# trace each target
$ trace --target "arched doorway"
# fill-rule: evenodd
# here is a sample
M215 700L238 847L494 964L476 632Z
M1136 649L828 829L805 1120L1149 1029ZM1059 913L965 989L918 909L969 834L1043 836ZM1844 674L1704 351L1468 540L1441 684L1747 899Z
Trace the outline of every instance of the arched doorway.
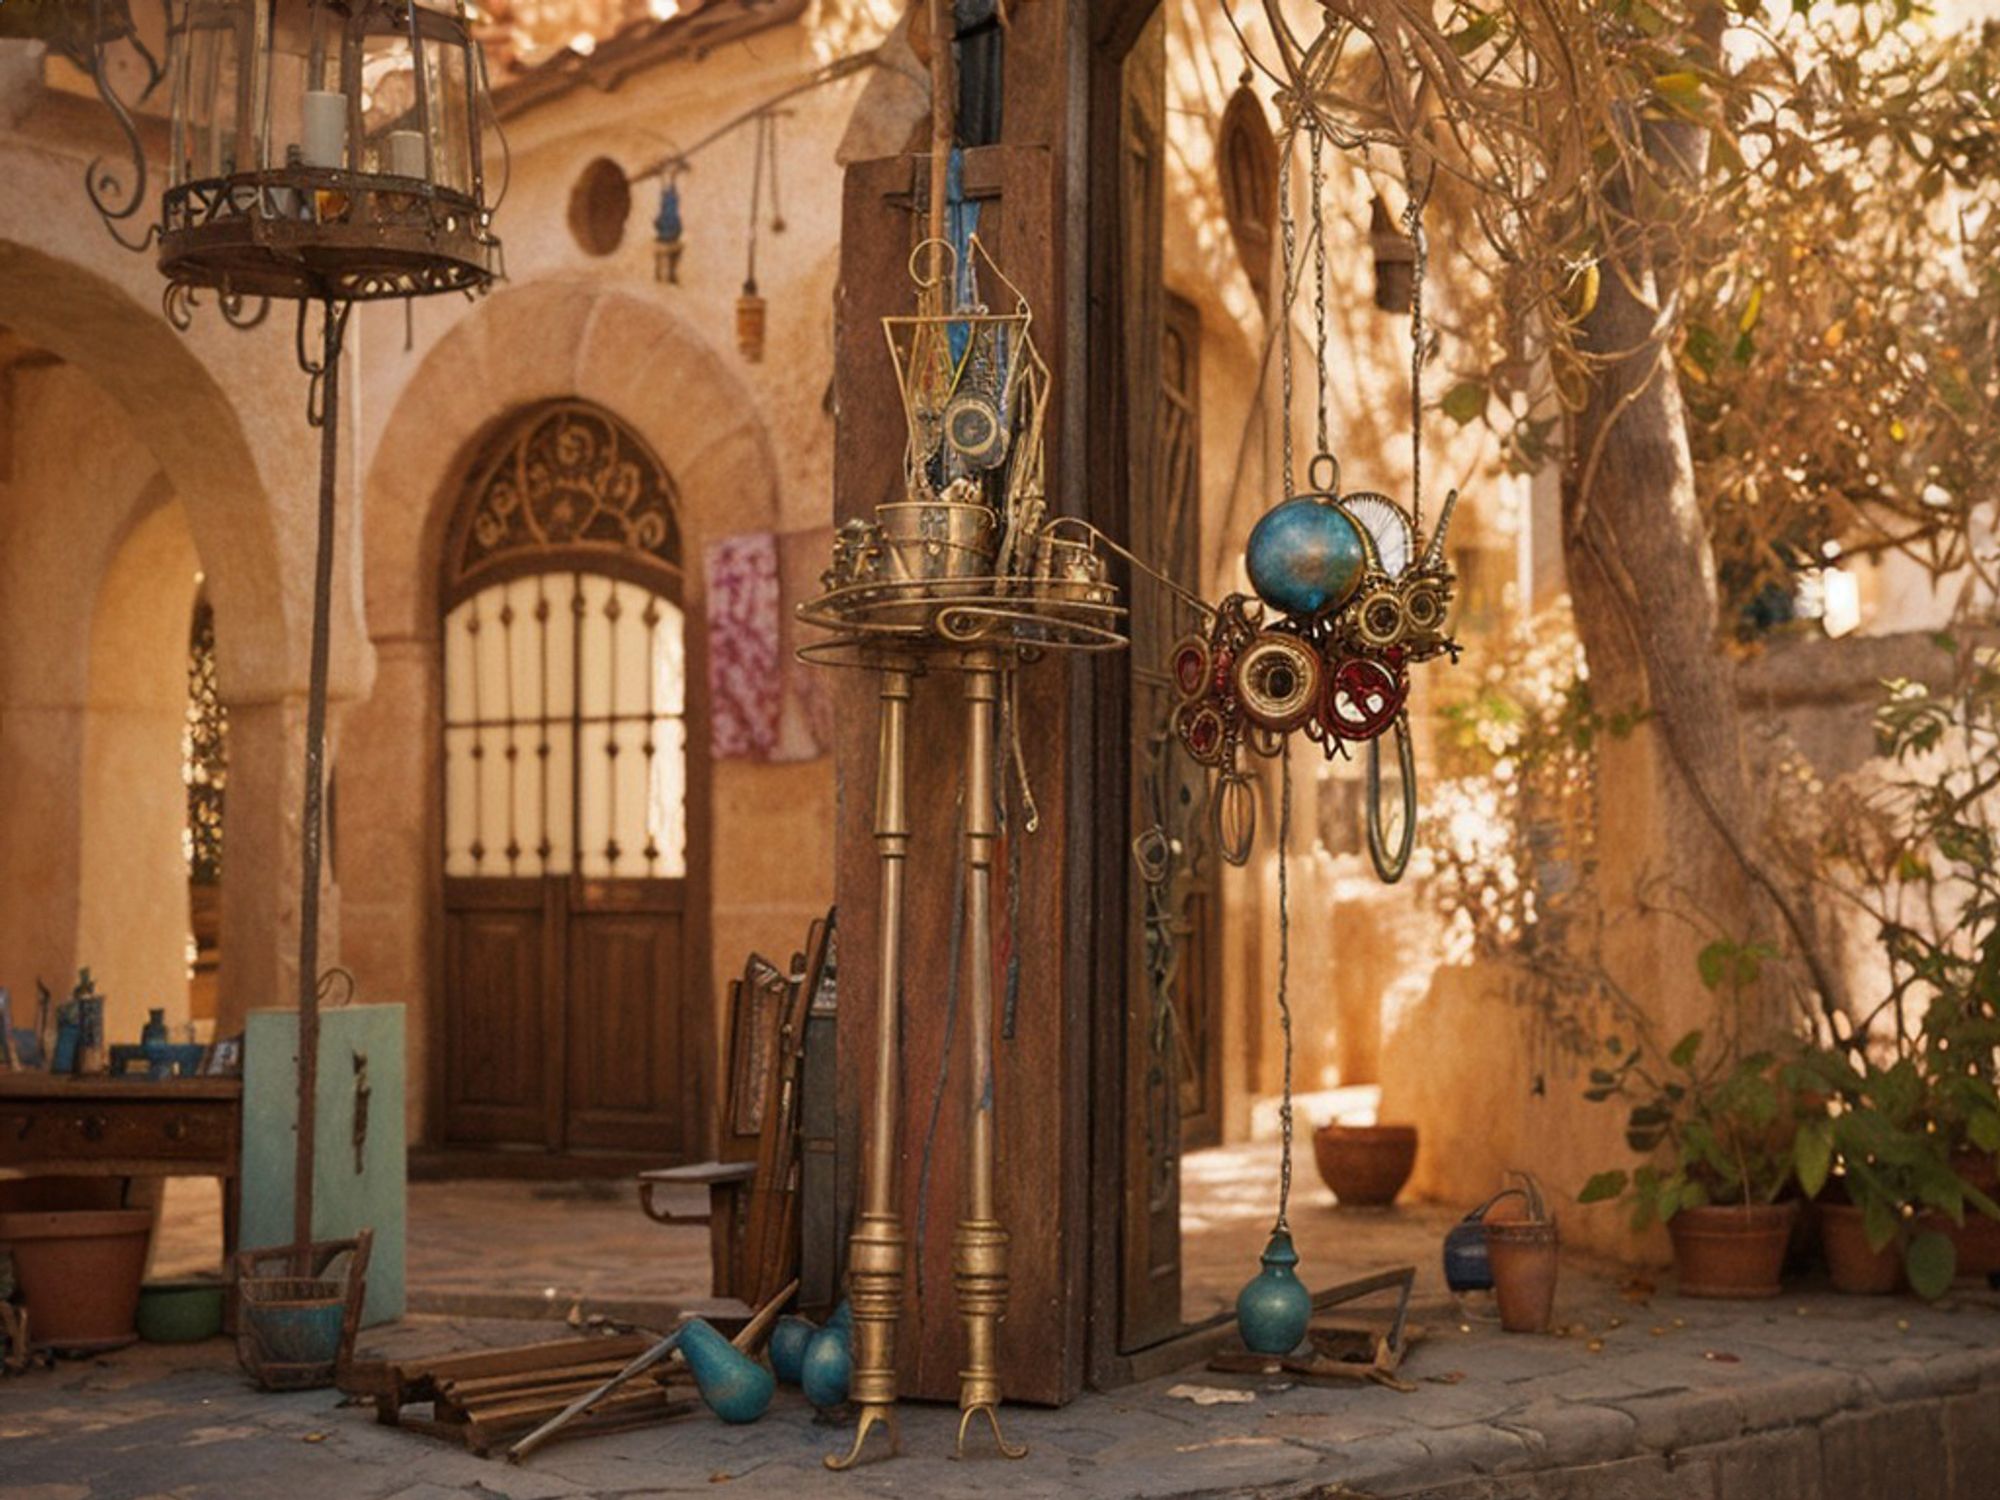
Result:
M441 581L444 934L440 1133L447 1144L576 1153L635 1152L662 1163L689 1154L698 1138L700 989L693 975L704 911L690 896L701 861L707 775L684 594L680 512L673 478L634 431L605 408L575 400L539 403L508 418L473 470L447 536Z

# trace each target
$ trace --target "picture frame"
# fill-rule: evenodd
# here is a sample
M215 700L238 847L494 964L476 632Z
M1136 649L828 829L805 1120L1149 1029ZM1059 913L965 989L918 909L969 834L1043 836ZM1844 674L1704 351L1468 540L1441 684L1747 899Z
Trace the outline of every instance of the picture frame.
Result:
M752 954L741 979L732 986L732 1015L725 1134L753 1152L762 1128L768 1090L772 1046L790 982L787 976L762 955Z
M232 1078L241 1076L243 1069L244 1034L238 1033L229 1037L216 1039L210 1046L201 1063L198 1076Z

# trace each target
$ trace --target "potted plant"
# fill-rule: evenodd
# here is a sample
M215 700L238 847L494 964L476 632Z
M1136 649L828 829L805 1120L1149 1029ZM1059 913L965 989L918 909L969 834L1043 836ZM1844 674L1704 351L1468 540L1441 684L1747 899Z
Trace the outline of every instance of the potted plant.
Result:
M2000 784L2000 658L1941 633L1934 642L1950 661L1941 685L1892 680L1875 719L1878 752L1909 770L1897 779L1850 788L1830 801L1821 883L1859 907L1880 934L1890 982L1871 1011L1825 1028L1822 1045L1799 1064L1798 1077L1829 1096L1826 1113L1800 1129L1796 1167L1808 1193L1822 1196L1822 1230L1836 1284L1854 1290L1890 1290L1901 1273L1922 1296L1939 1296L1955 1274L2000 1273L2000 1090L1996 1090L1996 1049L2000 1049L2000 828L1995 827L1993 789Z
M1992 1197L1966 1181L1953 1164L1951 1133L1938 1127L1935 1092L1916 1056L1907 1053L1884 1065L1842 1047L1811 1050L1791 1071L1796 1083L1826 1094L1828 1111L1802 1123L1796 1138L1795 1163L1802 1190L1817 1200L1830 1275L1839 1290L1858 1293L1893 1292L1902 1280L1927 1300L1941 1296L1958 1272L1958 1249L1949 1230L1965 1226L1968 1208L1991 1219L2000 1215Z
M1578 1197L1583 1204L1630 1196L1635 1229L1663 1222L1672 1239L1681 1292L1692 1296L1736 1298L1775 1297L1781 1289L1781 1271L1798 1206L1791 1196L1797 1097L1784 1083L1775 1053L1743 1050L1734 1035L1709 1048L1702 1029L1685 1034L1664 1056L1665 1068L1656 1068L1639 1045L1625 1050L1612 1038L1610 1065L1592 1069L1587 1098L1600 1102L1616 1098L1630 1101L1625 1140L1634 1151L1652 1159L1633 1170L1614 1169L1594 1174ZM1769 949L1719 939L1704 949L1699 959L1704 983L1713 993L1728 988L1734 999L1755 983Z

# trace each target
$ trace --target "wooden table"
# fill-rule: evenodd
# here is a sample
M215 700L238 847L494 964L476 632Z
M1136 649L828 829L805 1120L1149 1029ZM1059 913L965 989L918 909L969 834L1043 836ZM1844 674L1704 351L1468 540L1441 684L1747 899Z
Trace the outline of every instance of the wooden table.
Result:
M147 1178L178 1176L212 1176L223 1180L224 1265L238 1240L243 1085L239 1078L202 1078L158 1080L55 1076L35 1071L0 1072L0 1175Z

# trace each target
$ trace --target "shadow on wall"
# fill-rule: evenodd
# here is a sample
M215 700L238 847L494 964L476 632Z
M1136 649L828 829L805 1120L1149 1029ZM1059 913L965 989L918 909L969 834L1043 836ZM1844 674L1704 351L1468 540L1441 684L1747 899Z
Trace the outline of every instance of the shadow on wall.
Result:
M1477 963L1438 969L1428 990L1406 1007L1383 1015L1381 1120L1418 1124L1423 1142L1408 1193L1468 1210L1499 1189L1509 1168L1534 1172L1554 1203L1565 1242L1629 1261L1664 1264L1669 1258L1664 1230L1634 1235L1622 1204L1577 1205L1575 1195L1592 1172L1630 1161L1622 1134L1624 1110L1584 1101L1585 1068L1539 1037L1531 1013L1509 997L1513 978L1506 964Z

